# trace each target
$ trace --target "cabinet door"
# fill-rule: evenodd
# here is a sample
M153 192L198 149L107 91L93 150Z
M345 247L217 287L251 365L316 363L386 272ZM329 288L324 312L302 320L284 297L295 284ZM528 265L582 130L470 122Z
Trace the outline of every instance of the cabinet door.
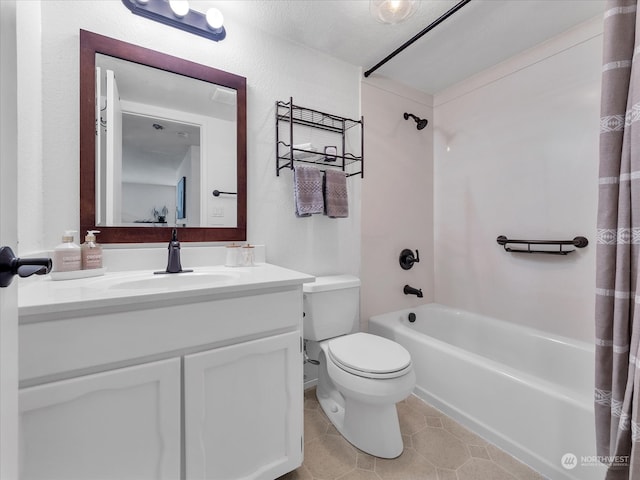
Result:
M184 358L186 474L188 480L273 479L298 467L302 461L302 421L303 409L301 341L299 332L291 332L188 356Z
M19 393L20 425L20 479L72 480L113 479L175 479L180 477L180 359L172 359L95 374L23 389Z

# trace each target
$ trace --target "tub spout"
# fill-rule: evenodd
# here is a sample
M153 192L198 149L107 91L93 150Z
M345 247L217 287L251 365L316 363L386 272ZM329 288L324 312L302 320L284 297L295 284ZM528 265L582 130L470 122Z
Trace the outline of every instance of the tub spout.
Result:
M408 285L405 285L403 291L405 295L415 295L419 298L422 298L423 296L422 290L414 288Z

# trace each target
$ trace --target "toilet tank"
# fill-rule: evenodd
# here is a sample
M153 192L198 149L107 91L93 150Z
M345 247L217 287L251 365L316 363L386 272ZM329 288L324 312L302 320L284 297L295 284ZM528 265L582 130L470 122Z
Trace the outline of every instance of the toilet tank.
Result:
M303 326L303 337L309 340L320 341L350 333L355 323L357 326L359 307L359 292L360 282L359 278L351 275L317 276L314 282L303 284L304 313Z

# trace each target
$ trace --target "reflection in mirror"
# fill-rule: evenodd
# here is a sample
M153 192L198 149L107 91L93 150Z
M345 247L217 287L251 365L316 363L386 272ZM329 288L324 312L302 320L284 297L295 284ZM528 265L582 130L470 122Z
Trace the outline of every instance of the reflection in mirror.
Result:
M175 226L186 227L180 234L180 241L244 240L246 227L246 82L244 78L87 32L81 30L81 229L99 228L103 242L167 241L169 229ZM93 138L89 138L86 123L89 95L93 95L92 128ZM216 197L211 193L215 190L230 192ZM92 180L90 189L85 183Z
M123 226L137 224L152 226L164 225L196 227L203 226L236 227L236 196L229 195L216 199L206 193L222 187L227 191L236 192L236 155L234 138L236 131L236 90L97 53L96 58L97 104L100 109L96 114L100 127L97 132L96 164L98 188L96 192L96 222L98 226ZM185 176L190 187L185 206L190 216L178 217L176 198L178 181Z
M122 174L121 189L122 207L119 213L120 220L113 224L128 225L139 223L148 225L157 224L187 226L200 226L200 184L201 171L200 126L175 122L162 118L131 114L123 112L122 163ZM106 201L101 201L97 219L106 217L105 207ZM186 179L189 179L189 205L186 204ZM178 194L185 200L178 215ZM227 225L220 223L225 226L235 226L235 214ZM206 216L204 226L211 226ZM235 175L232 180L235 186ZM231 199L235 206L235 198Z

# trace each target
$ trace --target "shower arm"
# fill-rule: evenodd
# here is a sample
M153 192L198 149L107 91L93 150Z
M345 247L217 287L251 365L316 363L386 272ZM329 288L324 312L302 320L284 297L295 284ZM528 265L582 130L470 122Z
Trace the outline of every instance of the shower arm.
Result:
M415 115L410 113L405 112L403 115L404 119L407 120L410 118L413 118L417 125L417 129L420 130L424 129L427 125L428 124L428 120L426 119L422 119Z

